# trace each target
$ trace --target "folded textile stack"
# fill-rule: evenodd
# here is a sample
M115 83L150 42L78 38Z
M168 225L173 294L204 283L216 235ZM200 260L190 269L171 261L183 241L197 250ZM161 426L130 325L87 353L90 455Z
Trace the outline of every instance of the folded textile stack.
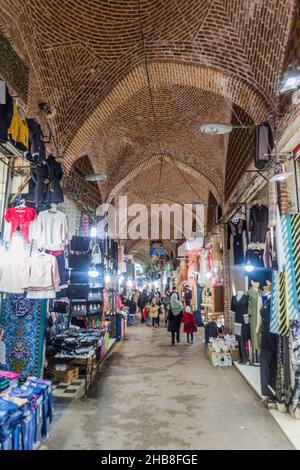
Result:
M1 392L6 389L10 386L10 380L8 378L2 377L0 375L0 392Z
M69 357L81 357L83 358L88 357L91 352L96 348L101 346L102 339L104 335L104 332L97 330L76 329L70 328L72 329L68 330L61 334L56 336L52 341L50 347L56 358Z
M35 444L47 436L48 424L52 420L53 414L52 387L52 382L33 377L29 377L25 383L20 387L19 386L11 388L4 394L0 397L0 450L33 450Z
M14 387L14 386L18 385L19 375L20 374L15 373L10 371L0 370L0 392L7 388L7 387L5 387L1 388L1 384L3 387L3 384L8 382L8 387Z

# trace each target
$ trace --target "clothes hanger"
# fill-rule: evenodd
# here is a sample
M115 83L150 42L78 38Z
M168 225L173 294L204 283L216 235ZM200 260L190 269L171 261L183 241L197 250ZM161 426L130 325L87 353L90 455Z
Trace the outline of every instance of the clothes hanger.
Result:
M55 213L57 212L57 204L53 203L51 203L51 207L48 211L48 212Z

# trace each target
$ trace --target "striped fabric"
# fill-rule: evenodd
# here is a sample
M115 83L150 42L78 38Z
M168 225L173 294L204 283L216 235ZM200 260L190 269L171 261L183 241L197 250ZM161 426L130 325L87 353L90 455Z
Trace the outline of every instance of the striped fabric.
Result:
M279 330L278 309L278 305L279 279L279 275L278 271L273 271L272 276L272 290L271 301L270 322L270 332L275 334L279 334Z
M287 275L285 271L277 273L279 277L278 282L279 286L278 295L279 293L278 305L278 311L279 333L282 336L289 336L289 320L288 297Z
M293 214L290 216L291 224L291 229L292 249L293 253L294 267L295 281L298 303L300 306L300 214Z
M284 270L286 273L287 290L288 294L287 300L288 312L288 317L290 321L298 320L298 301L296 287L295 275L293 250L292 241L292 235L291 220L290 216L284 216L281 218L282 240L283 245L284 261ZM298 250L300 255L300 248L299 250Z

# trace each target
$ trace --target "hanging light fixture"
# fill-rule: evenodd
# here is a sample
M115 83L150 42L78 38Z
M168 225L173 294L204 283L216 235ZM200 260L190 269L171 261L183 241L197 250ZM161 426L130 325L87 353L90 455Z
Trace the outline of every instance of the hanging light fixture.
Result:
M233 127L231 124L213 123L206 123L200 126L200 131L205 134L213 135L220 134L226 134L230 133L233 129Z
M100 173L94 173L89 175L88 175L83 179L88 182L97 182L106 181L107 179L107 175Z
M91 278L96 278L99 274L95 266L96 265L92 265L90 268L90 269L88 273Z
M250 273L254 271L254 267L249 260L248 260L245 266L245 271L248 273Z
M274 182L282 182L289 178L291 175L292 177L292 172L286 172L284 168L284 165L279 162L276 162L275 168L275 172L274 176L271 177L269 181Z
M288 93L289 92L296 91L300 86L300 71L299 67L296 67L292 65L290 65L284 74L283 77L279 91L280 94Z

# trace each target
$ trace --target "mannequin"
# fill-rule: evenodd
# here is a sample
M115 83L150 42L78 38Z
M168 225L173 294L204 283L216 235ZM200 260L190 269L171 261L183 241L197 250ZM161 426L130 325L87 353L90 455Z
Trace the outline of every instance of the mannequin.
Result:
M270 332L270 321L271 299L271 294L272 284L267 280L264 289L264 297L263 295L264 302L260 314L261 326L260 324L261 338L260 363L261 391L263 398L263 402L267 404L268 402L273 401L273 394L269 387L275 391L276 377L276 368L277 346L276 335Z
M237 341L238 341L240 357L240 364L247 364L249 361L246 344L250 337L249 323L248 308L248 295L242 291L238 291L236 295L232 297L231 304L231 311L235 313L234 329Z
M252 280L250 289L248 291L249 302L248 305L248 310L250 325L250 331L252 354L252 364L258 364L258 351L260 347L260 335L259 331L260 317L260 312L262 305L262 300L261 298L262 292L259 288L261 283Z

